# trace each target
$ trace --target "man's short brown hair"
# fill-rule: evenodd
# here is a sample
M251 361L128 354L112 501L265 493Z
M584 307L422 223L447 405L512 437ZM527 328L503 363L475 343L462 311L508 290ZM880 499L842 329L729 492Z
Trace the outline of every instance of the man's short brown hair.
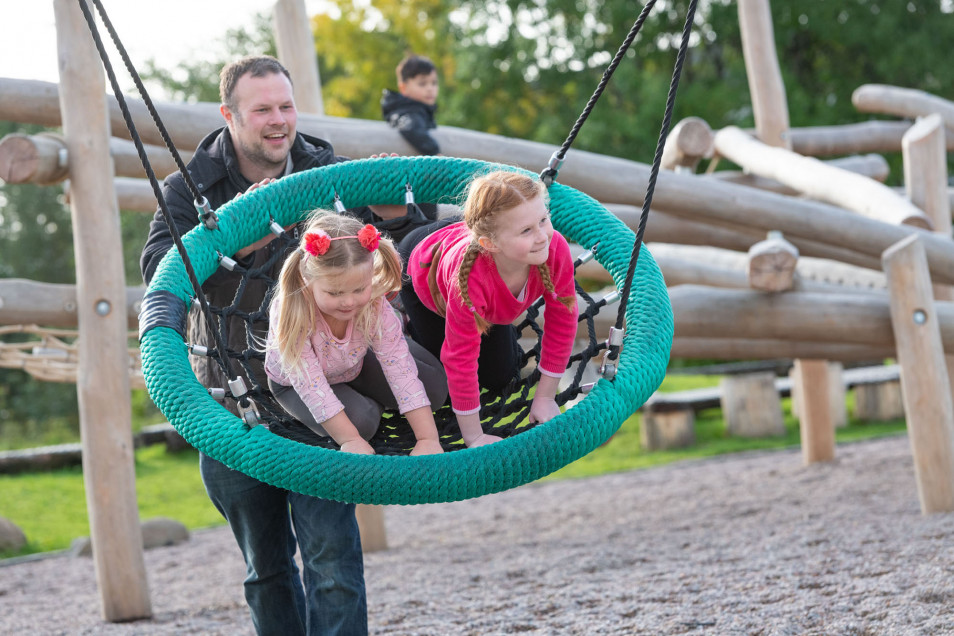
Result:
M242 76L249 74L253 77L262 77L272 74L282 73L292 83L290 73L277 59L271 56L248 56L226 65L220 72L220 84L219 89L221 102L233 112L237 109L234 100L234 90L237 83Z

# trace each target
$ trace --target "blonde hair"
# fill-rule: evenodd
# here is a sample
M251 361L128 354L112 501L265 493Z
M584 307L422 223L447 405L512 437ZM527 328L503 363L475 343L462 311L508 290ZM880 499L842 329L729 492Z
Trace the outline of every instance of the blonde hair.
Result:
M278 352L283 370L301 372L301 353L306 341L315 330L318 309L309 288L312 283L341 271L373 262L371 301L355 316L355 329L369 341L377 334L380 328L376 306L385 295L400 290L402 273L401 260L391 241L382 236L376 250L369 251L356 239L331 241L328 251L317 257L305 251L305 234L321 229L331 238L356 235L365 224L356 218L337 214L324 210L316 210L309 218L298 249L294 250L283 265L274 293L281 303L280 315L273 325L275 337L272 345Z
M458 272L458 286L464 304L474 312L477 328L482 335L493 325L475 312L468 291L469 277L475 262L482 250L478 242L478 237L485 236L493 240L500 216L526 202L541 196L546 204L549 193L541 180L521 173L506 171L495 171L476 177L470 184L463 207L463 220L472 233L472 239L466 250ZM544 262L536 267L546 291L556 294L548 264ZM558 297L559 301L571 311L576 307L575 295L571 297Z

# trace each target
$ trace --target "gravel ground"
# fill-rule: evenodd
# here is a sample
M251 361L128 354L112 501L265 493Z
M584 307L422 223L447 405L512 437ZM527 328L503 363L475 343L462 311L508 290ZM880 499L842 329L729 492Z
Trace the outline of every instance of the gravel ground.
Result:
M954 515L921 515L907 438L896 437L839 446L835 462L804 467L798 449L744 454L592 478L528 485L511 491L462 502L385 509L389 550L365 555L370 625L373 634L762 634L769 635L954 634ZM153 618L125 624L109 624L101 620L92 562L89 558L50 558L0 567L0 634L252 634L240 586L245 571L229 530L219 528L194 533L186 544L146 552Z

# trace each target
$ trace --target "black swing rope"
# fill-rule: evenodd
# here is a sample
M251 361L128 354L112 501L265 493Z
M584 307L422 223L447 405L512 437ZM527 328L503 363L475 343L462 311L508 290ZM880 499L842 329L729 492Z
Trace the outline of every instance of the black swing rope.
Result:
M635 241L620 299L614 330L615 334L622 334L631 285L633 280L662 158L663 151L670 127L677 89L685 59L698 0L690 0L681 40L668 93L666 106L645 195L637 228ZM600 82L561 147L553 154L547 167L539 175L547 186L554 181L569 149L590 114L620 62L641 29L656 0L649 0L644 7L610 64L604 72ZM617 359L622 343L616 340L612 332L607 344L606 359L613 361Z

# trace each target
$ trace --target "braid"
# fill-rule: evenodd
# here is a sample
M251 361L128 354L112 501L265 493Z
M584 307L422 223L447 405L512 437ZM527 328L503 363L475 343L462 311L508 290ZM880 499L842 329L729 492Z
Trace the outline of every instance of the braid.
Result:
M458 271L458 285L461 297L465 306L471 310L474 314L477 328L480 334L484 333L490 328L491 324L476 313L468 292L468 284L469 276L476 260L480 253L480 247L476 241L472 241L467 248Z
M554 285L552 279L550 269L547 263L541 263L537 268L544 286L547 291L555 296L556 294ZM576 296L557 296L557 300L563 304L569 311L573 311L576 306Z

